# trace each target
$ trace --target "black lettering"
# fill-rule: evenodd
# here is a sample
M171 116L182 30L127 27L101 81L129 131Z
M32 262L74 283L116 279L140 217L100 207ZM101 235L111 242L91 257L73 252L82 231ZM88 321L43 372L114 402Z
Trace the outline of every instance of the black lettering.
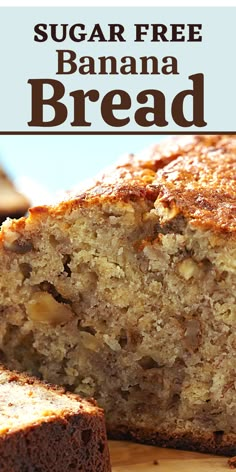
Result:
M99 42L105 42L107 41L104 35L100 25L99 24L95 24L95 25L90 36L88 40L88 42L92 42L96 41L97 38Z
M69 31L69 35L72 41L76 42L80 42L85 40L86 34L87 33L81 33L80 30L84 31L85 27L85 25L83 24L76 24L72 25ZM75 34L77 28L79 30L79 34L76 36Z
M149 29L149 25L147 24L135 24L136 30L135 42L141 42L145 41L142 37L143 35L147 35L147 30Z
M39 42L45 42L48 38L48 36L46 32L47 28L47 25L45 24L37 24L34 28L34 32L36 33L34 37L34 41Z
M166 36L167 30L167 29L166 25L162 24L152 24L153 30L153 34L151 42L156 42L160 41L167 42L168 40Z
M188 24L189 28L189 37L188 41L191 42L201 42L202 40L202 35L200 35L200 31L202 30L202 24Z
M185 41L185 37L183 33L184 29L185 29L185 25L183 24L172 24L170 25L172 28L172 37L170 41L173 42L183 42Z
M56 42L63 42L66 38L67 32L67 28L68 24L60 24L62 25L54 24L49 24L49 25L51 28L51 38ZM62 26L61 37L59 37L57 36L58 32L58 26Z
M124 26L120 24L109 24L110 30L110 35L109 42L117 42L115 41L125 42L125 40L123 36L124 30Z

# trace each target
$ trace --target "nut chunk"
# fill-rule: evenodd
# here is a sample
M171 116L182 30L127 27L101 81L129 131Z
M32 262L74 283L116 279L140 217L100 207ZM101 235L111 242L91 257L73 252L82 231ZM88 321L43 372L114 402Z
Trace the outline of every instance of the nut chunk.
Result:
M68 306L63 303L59 303L55 300L51 294L44 292L36 292L28 304L27 308L27 312L28 316L31 320L54 325L65 323L70 320L72 316L72 312Z
M32 373L49 382L60 384L81 395L92 395L106 413L106 423L110 437L118 439L131 439L156 445L236 456L236 397L235 393L236 345L235 329L236 321L236 135L200 135L171 140L139 155L124 156L115 166L88 183L69 193L58 204L31 208L28 217L3 223L0 235L0 352L9 367ZM89 432L83 435L86 441L89 437Z

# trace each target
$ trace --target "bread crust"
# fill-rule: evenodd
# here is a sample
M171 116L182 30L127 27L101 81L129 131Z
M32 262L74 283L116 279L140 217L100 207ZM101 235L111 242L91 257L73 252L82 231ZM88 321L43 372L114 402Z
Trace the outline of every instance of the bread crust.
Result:
M138 156L128 156L126 160L121 161L109 174L105 174L85 193L77 196L79 205L84 201L92 203L99 198L114 199L123 201L144 199L155 201L155 206L162 205L169 208L175 208L176 212L181 213L185 218L190 219L193 225L223 232L236 232L236 181L235 176L236 154L236 135L217 135L215 136L195 136L184 138L173 139L170 144L162 143L152 149L149 153Z
M15 384L23 386L28 384L33 392L35 387L39 387L43 397L47 391L61 397L66 397L71 400L71 409L68 409L68 404L58 414L51 414L42 419L39 412L39 417L36 421L25 424L21 427L17 426L0 432L0 472L45 471L56 472L76 470L85 470L89 472L110 472L110 463L103 412L96 404L94 400L83 400L77 395L65 392L63 388L44 383L35 378L0 367L0 395L1 393L1 385L8 381L10 390ZM12 420L14 425L14 405L8 404L9 414L13 407ZM17 397L15 400L17 405Z
M211 362L215 373L222 361L222 371L226 369L222 359L218 358L218 343L225 343L222 348L224 354L235 348L230 330L224 331L233 325L235 300L233 292L235 271L234 260L235 236L236 224L236 183L234 171L236 156L236 136L193 136L174 140L169 144L161 143L146 154L126 157L113 168L104 173L84 189L68 194L62 202L55 206L42 206L31 209L29 217L7 223L3 227L0 237L3 241L4 255L7 264L16 262L14 250L22 262L30 265L38 249L38 241L45 231L49 219L49 228L54 227L54 221L61 225L62 236L55 249L52 242L52 261L59 255L61 259L59 265L47 271L43 269L39 278L32 285L33 289L41 290L41 283L47 280L57 288L56 296L60 295L72 273L79 285L84 270L88 276L81 285L81 292L89 299L85 319L91 309L92 316L103 316L102 311L107 315L106 322L117 316L117 337L108 345L107 370L102 366L106 375L110 375L110 365L123 348L122 343L130 343L134 352L142 342L142 332L148 333L149 349L154 343L146 325L159 318L159 306L164 328L169 322L174 348L181 344L185 358L183 362L176 363L180 380L176 382L177 404L187 368L185 364L199 349L200 364L196 373L201 374L202 362L206 359ZM210 426L208 419L216 413L209 400L207 388L199 409L194 401L188 405L189 388L194 384L194 393L202 388L193 367L189 383L184 385L185 393L181 406L187 405L189 422L196 422L197 426L186 430L184 421L179 429L175 428L175 419L170 430L163 430L159 417L151 430L140 426L140 412L138 408L137 426L109 426L111 436L118 438L130 438L141 442L221 454L235 455L234 413L233 406L225 421L213 422L212 431L223 428L230 433L223 434L219 431L208 433ZM139 380L139 367L145 371L140 374L145 386L158 382L160 399L163 390L159 385L165 362L172 355L178 361L178 356L164 349L168 344L170 335L166 336L164 348L159 326L153 332L166 353L160 360L144 349L138 360L137 375ZM124 286L131 278L129 271L122 281L122 273L126 274L130 253L134 257L131 291L135 287L139 277L147 285L140 284L140 293L145 292L145 287L154 282L153 294L147 291L146 301L140 297L138 311L128 292L122 295ZM218 388L219 379L215 379L216 395L219 389L219 399L215 401L217 414L222 402L227 405L227 396L233 395L234 385L232 378L235 364L233 359L227 366L229 374ZM105 226L109 220L114 236L117 222L122 227L121 240L107 251L101 251L100 266L94 274L93 258L99 254L106 237ZM119 211L122 205L124 217L129 209L137 211L134 219L123 220L130 226L130 239L124 261L117 258L125 247L126 227L116 220L117 214L112 214L113 201ZM94 344L90 354L96 365L96 353L108 338L113 329L102 326L98 347ZM60 301L75 299L81 306L75 306L75 314L80 316L86 306L82 297L78 300L77 287L75 292L65 296L66 289ZM100 225L92 243L93 251L85 248L87 233L94 235L92 225L87 229L87 221ZM70 247L71 240L77 240L79 216L86 228L77 247ZM89 304L100 275L105 287L99 292L92 308ZM73 257L84 250L86 255L78 273L79 261L66 261L60 255ZM135 329L137 319L141 320L138 334L125 323L130 304L134 311L129 316ZM25 305L27 310L29 293L30 275L22 283L26 297ZM139 399L139 383L136 379L130 390L137 403ZM126 380L126 387L117 398L128 399L130 383ZM158 304L160 286L166 298L165 308ZM111 297L110 286L114 280L120 284L115 292L116 299ZM192 242L193 226L209 230L209 242L205 231L196 231ZM111 271L109 256L114 266L111 276L104 277L104 267ZM208 281L213 295L216 288L218 298L209 299ZM149 392L152 400L152 407L156 408L155 392ZM214 341L209 348L203 346L203 339ZM212 371L203 383L210 388ZM124 311L119 305L121 296L125 297ZM194 245L200 237L203 242L201 249ZM147 401L141 404L141 408L150 407ZM109 304L117 310L107 312ZM71 219L76 227L70 232ZM78 333L82 346L84 336ZM221 261L219 256L227 246ZM117 424L124 420L121 414ZM70 215L77 207L81 210ZM204 283L204 297L201 302L202 292ZM176 422L180 418L176 409ZM44 246L38 256L44 254ZM171 368L175 376L175 364ZM167 251L164 243L171 246ZM229 297L229 306L224 306ZM198 432L203 424L203 433ZM149 296L153 301L149 307ZM103 306L99 313L99 302ZM176 291L180 299L175 299ZM171 277L166 277L169 270ZM120 331L121 325L125 335Z
M131 440L145 444L154 445L162 447L199 452L227 456L234 456L236 453L236 442L234 434L226 434L221 431L211 432L200 432L198 433L190 431L183 432L178 430L174 431L171 430L167 431L162 430L156 431L150 430L144 427L140 428L130 428L124 425L118 426L113 427L108 427L108 436L110 439L123 440Z
M30 209L29 223L36 221L44 215L59 215L78 207L85 207L107 201L118 201L122 203L144 200L156 203L155 207L162 206L175 211L190 221L192 225L223 233L236 233L236 181L235 176L236 154L236 135L201 135L174 139L155 146L147 152L136 156L128 155L120 160L117 164L101 174L84 189L82 187L68 194L62 202L55 206L40 206ZM17 221L15 228L19 230L23 229L25 224L24 218Z

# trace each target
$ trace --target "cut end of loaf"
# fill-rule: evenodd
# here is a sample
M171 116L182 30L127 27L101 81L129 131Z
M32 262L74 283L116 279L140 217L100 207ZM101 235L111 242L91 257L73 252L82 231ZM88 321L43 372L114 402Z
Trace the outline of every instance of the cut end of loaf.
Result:
M232 166L234 137L195 137L183 145L175 143L171 155L171 147L158 148L153 155L142 159L134 158L119 166L111 177L107 176L84 194L68 200L58 206L33 209L29 218L5 224L2 232L1 267L5 268L0 274L2 315L0 333L0 344L3 356L8 365L33 372L47 380L68 386L72 390L86 396L94 396L105 409L108 428L114 435L124 434L145 441L168 445L176 444L199 449L200 438L204 436L205 451L234 454L234 439L236 434L235 371L235 300L234 287L236 282L235 261L236 251L231 189L228 176L225 181L214 165L213 148L223 156L218 166ZM190 184L188 172L192 174L194 167L199 171L199 183ZM195 198L202 188L205 203ZM222 200L227 203L224 213L219 213ZM177 180L169 178L172 172L179 172ZM221 193L216 190L218 180L222 181ZM184 189L178 190L178 178L183 182ZM211 199L212 210L207 207Z

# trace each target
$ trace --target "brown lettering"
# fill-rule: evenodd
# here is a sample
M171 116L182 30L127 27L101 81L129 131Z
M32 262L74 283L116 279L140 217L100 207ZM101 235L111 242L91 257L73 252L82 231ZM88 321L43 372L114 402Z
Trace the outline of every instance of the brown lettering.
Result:
M124 65L120 67L120 73L124 75L129 75L127 74L135 75L137 74L136 67L136 60L134 57L130 56L126 56L121 58L121 62L126 65Z
M67 109L65 105L59 101L64 96L65 90L64 85L60 82L56 80L52 79L32 79L27 82L31 84L32 90L32 98L31 102L32 118L28 125L38 127L51 127L58 126L65 122L67 115ZM45 121L43 112L45 105L53 108L55 116L52 120ZM50 85L53 89L53 94L50 98L46 99L43 98L44 85Z
M113 111L116 110L126 110L130 109L131 105L131 100L130 95L126 92L122 90L112 90L105 95L102 101L101 106L101 113L104 121L109 125L115 127L119 127L127 125L130 121L129 117L123 119L119 118L119 119L115 117ZM121 99L119 104L113 102L117 98Z
M162 74L166 75L170 74L177 75L179 74L178 69L178 62L175 56L167 56L163 58L163 63L165 64L167 64L162 66ZM171 63L168 63L169 62Z
M151 96L153 99L153 107L143 107L138 109L135 114L135 120L137 124L143 127L148 127L154 125L161 127L168 125L168 123L165 118L165 96L160 90L148 89L150 90L145 90L141 92L137 95L137 100L139 104L144 104L148 102L148 96ZM146 116L149 114L153 115L153 119L148 120Z
M86 107L85 106L86 98L92 102L94 102L98 101L99 97L99 93L97 90L93 89L94 90L89 90L86 94L84 90L77 90L73 92L70 93L70 96L74 98L74 121L71 122L71 126L91 126L91 122L86 121L85 116Z
M57 50L58 58L57 62L58 66L58 69L56 73L57 75L61 74L62 75L68 74L72 74L76 72L77 68L75 61L76 59L76 53L72 50ZM68 64L69 68L68 70L65 70L65 64ZM66 53L69 57L66 59L65 57Z
M172 116L176 124L182 127L187 127L194 126L201 127L206 126L207 123L204 120L204 78L203 74L196 74L188 77L193 83L193 90L185 90L176 95L172 103ZM187 97L192 97L193 103L193 119L191 120L186 119L184 112L184 102Z
M82 63L83 64L79 66L78 71L80 74L85 75L87 74L94 75L96 74L95 67L95 61L93 57L91 56L84 56L80 58L80 63Z

